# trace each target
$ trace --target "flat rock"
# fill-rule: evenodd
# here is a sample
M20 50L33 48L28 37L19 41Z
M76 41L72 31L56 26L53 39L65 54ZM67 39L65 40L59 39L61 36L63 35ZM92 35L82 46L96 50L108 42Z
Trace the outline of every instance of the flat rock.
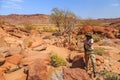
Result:
M6 58L6 62L13 63L11 64L19 65L21 60L23 57L23 55L17 54L18 55L11 56Z
M46 50L47 46L46 45L42 45L37 47L36 47L31 50L40 51Z
M50 63L51 60L49 55L46 53L42 53L33 51L33 54L30 55L22 59L21 62L22 65L29 65L35 62L34 61L34 60L39 59L43 61L45 63Z
M20 69L14 72L5 74L6 80L26 80L26 76L28 76L24 73L24 69L22 69L24 68Z

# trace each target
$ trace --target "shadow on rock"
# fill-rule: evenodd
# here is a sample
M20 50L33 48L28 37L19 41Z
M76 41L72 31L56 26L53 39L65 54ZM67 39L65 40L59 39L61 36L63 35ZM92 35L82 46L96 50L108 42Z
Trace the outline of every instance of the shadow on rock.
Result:
M85 64L83 56L79 55L76 55L73 59L71 68L79 68L84 69L85 65Z

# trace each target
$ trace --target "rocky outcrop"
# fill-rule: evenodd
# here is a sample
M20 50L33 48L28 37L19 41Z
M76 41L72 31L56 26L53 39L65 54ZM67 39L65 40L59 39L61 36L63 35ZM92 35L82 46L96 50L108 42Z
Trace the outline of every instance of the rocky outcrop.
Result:
M113 34L117 32L116 31L114 28L103 27L97 26L86 26L81 29L81 33L84 34L90 32L96 34L96 33L106 37L109 38L115 39L115 34Z

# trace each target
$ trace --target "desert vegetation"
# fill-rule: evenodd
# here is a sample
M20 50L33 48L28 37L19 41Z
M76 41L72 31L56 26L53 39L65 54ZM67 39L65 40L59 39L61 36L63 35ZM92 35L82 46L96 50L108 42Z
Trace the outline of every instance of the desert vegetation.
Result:
M54 53L50 53L51 61L51 65L55 67L66 66L67 64L68 63L64 60L65 59L61 57Z

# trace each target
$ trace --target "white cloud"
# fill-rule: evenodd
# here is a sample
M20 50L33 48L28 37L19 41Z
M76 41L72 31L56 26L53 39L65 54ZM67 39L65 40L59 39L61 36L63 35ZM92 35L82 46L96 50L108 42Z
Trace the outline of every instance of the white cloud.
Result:
M112 4L111 5L111 6L116 7L120 6L120 4L118 3L114 3Z
M12 2L23 2L23 0L0 0L0 1L4 1L9 2L9 1Z
M11 0L9 1L18 2L23 2L23 0Z
M11 9L18 10L22 9L22 6L19 4L24 1L22 0L2 0L2 5L0 6L4 9Z

